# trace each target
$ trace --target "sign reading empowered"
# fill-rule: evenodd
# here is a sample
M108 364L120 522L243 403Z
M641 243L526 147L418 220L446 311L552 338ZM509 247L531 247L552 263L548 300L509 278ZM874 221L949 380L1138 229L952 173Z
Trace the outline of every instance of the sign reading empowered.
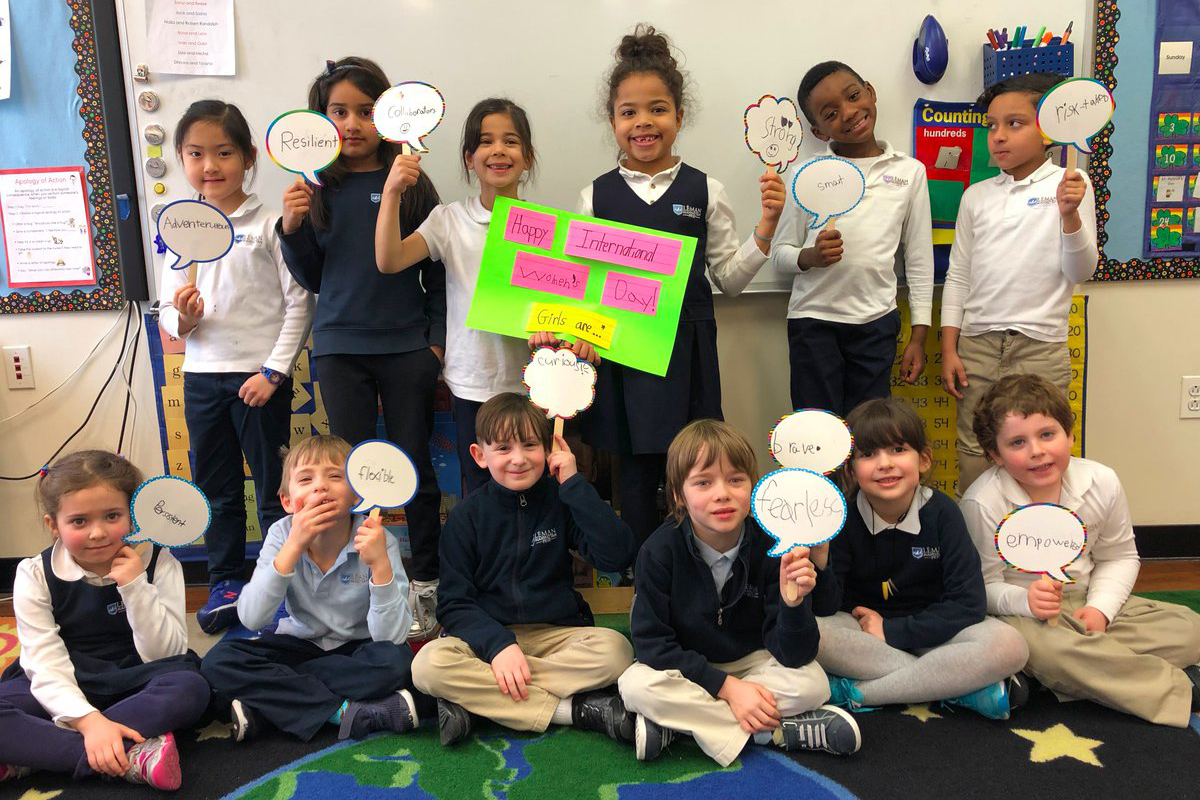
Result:
M481 268L466 323L471 328L522 338L540 330L590 341L603 358L653 374L665 375L674 344L683 298L697 242L695 238L602 220L504 198L497 197L486 241Z

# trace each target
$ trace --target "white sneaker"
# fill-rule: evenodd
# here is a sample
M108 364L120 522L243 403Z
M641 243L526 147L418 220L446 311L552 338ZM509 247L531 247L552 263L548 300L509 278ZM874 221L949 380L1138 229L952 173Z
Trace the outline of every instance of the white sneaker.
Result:
M436 614L438 581L418 581L414 580L410 582L408 600L412 612L413 620L408 633L408 639L424 640L433 637L439 630Z

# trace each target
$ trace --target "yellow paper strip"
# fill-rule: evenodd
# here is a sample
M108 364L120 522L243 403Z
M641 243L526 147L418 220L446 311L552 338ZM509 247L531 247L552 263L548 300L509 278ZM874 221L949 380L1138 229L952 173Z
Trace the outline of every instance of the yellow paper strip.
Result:
M546 331L577 336L599 347L611 348L618 320L600 314L559 304L533 303L530 307L530 315L526 326L529 331Z

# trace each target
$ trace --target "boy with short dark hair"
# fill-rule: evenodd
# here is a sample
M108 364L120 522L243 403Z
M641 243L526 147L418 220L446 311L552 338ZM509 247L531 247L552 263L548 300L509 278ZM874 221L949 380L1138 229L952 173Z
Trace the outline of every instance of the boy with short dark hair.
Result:
M974 431L994 464L967 491L960 504L981 560L989 612L1023 633L1030 650L1025 671L1064 698L1087 699L1156 723L1185 728L1192 712L1200 708L1200 614L1183 607L1130 595L1140 567L1130 514L1123 488L1113 470L1093 461L1072 457L1072 416L1066 395L1040 375L1003 376L984 393L975 409ZM1074 511L1087 527L1087 549L1065 570L1074 582L1068 587L1004 565L997 552L994 534L1007 514L1029 503L1055 503ZM1057 618L1055 627L1042 621Z
M437 614L447 634L422 647L412 666L416 687L438 698L440 740L445 746L462 741L471 733L471 712L514 729L544 731L553 722L599 731L621 741L632 741L633 719L614 690L594 691L611 686L632 661L632 647L617 631L594 627L590 609L573 586L572 549L598 569L623 571L633 559L633 534L576 469L575 459L563 438L555 436L553 452L548 419L525 396L504 392L483 404L476 419L477 442L469 448L477 464L488 469L492 480L455 507L445 524L440 544L441 576Z
M1002 174L970 186L962 197L941 304L943 389L957 398L958 495L962 495L989 463L972 429L975 405L991 384L1006 374L1022 372L1042 375L1066 393L1072 377L1067 342L1067 318L1074 286L1091 278L1098 260L1094 195L1083 172L1076 170L1070 175L1046 158L1047 147L1037 125L1037 106L1043 95L1063 78L1044 73L1017 76L987 89L976 102L987 113L988 149Z

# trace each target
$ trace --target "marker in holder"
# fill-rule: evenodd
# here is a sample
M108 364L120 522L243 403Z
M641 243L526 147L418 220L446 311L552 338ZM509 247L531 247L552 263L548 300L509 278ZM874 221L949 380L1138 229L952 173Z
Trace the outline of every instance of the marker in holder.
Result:
M984 90L997 83L1017 75L1041 72L1051 72L1067 77L1074 76L1074 44L1070 42L1064 45L1036 47L1019 47L1015 44L1013 49L994 50L989 43L982 45L983 61L983 84Z

